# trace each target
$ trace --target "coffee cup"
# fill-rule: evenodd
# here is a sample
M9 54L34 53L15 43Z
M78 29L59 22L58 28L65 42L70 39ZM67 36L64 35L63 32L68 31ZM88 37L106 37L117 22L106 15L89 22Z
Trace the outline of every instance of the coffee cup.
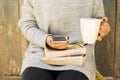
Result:
M95 43L97 39L98 34L100 27L100 26L102 19L90 18L81 18L80 21L80 27L82 39L84 44L95 44Z

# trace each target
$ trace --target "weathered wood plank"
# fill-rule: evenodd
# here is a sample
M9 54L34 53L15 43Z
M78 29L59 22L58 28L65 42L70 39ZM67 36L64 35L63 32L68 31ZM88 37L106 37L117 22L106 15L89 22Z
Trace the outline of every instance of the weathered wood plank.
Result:
M117 80L115 78L111 77L105 77L106 80Z
M120 79L120 0L117 0L117 11L116 24L116 42L115 55L115 77L119 77Z
M0 76L0 80L21 80L21 76ZM120 77L119 79L115 79L111 77L107 77L104 79L109 80L120 80Z
M1 0L0 3L0 57L1 55L0 60L0 75L19 75L20 71L21 63L21 53L20 38L20 33L17 26L18 16L18 0Z
M21 77L19 76L0 76L0 80L21 80Z
M114 68L114 50L115 46L114 42L115 36L114 37L115 33L115 16L116 4L116 0L102 0L104 1L105 9L106 16L109 18L109 22L111 26L112 31L110 33L107 37L104 38L102 42L97 42L96 47L95 54L96 52L96 61L98 70L105 76L113 76Z

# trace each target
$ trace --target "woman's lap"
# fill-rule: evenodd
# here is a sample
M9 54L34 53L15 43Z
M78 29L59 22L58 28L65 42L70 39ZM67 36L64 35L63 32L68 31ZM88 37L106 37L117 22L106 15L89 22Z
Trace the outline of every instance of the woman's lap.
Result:
M28 68L23 72L22 76L22 80L88 80L88 78L82 73L78 71L72 70L57 71L47 70L39 68L34 67L30 67Z
M87 76L82 73L78 71L72 70L66 70L60 73L58 74L60 75L58 75L56 80L88 80L88 78L86 77Z
M22 80L54 80L54 79L53 75L48 72L48 71L38 68L32 67L30 67L26 69L25 70L22 75Z

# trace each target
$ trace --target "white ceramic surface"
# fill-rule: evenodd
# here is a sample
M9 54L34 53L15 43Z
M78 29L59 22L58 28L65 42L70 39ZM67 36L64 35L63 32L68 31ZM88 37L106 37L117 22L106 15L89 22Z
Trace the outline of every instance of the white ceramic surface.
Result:
M88 18L81 18L80 21L80 25L82 38L84 43L87 44L95 44L95 42L96 42L99 30L101 21L102 21L102 19Z

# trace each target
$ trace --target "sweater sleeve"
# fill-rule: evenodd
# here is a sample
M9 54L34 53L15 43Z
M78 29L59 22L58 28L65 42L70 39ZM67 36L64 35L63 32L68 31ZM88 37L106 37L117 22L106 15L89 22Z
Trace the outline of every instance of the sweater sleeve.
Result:
M38 28L38 27L35 16L34 12L33 7L29 0L24 0L24 2L22 8L22 15L18 23L20 29L25 38L30 42L37 45L41 47L45 47L46 45L46 37L49 35L47 34Z
M93 17L97 17L95 18L100 17L105 17L104 7L103 0L95 0L94 5L93 13Z

